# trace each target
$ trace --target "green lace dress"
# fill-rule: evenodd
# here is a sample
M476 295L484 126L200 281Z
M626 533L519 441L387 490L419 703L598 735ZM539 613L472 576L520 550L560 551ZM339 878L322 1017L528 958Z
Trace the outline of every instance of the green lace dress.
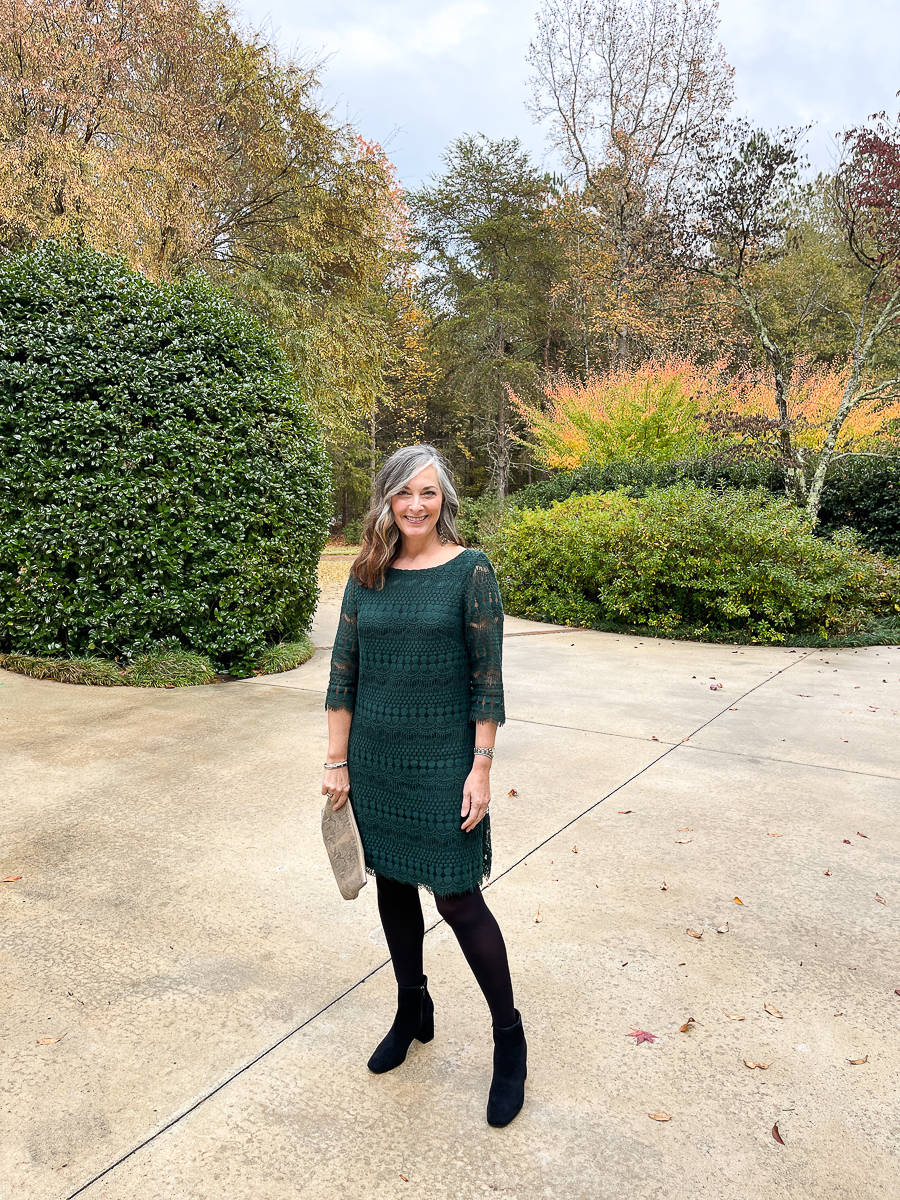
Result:
M485 554L468 548L445 565L415 570L388 569L382 590L365 588L349 577L334 645L326 707L353 712L348 753L351 795L369 872L423 887L440 896L470 892L489 876L491 863L490 827L487 815L472 832L461 832L462 789L472 766L476 720L503 723L505 717L501 668L503 611L493 569Z

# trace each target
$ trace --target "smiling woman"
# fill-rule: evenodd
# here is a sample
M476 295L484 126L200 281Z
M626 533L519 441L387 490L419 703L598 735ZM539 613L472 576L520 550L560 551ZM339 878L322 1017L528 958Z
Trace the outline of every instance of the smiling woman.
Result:
M348 582L334 646L327 699L329 740L322 790L335 810L351 801L363 844L367 871L376 876L379 909L398 985L398 1010L393 1025L368 1062L371 1071L382 1074L402 1064L413 1041L430 1042L434 1033L434 1009L423 970L424 922L417 888L432 890L438 910L455 933L491 1011L494 1029L494 1072L486 1119L494 1126L508 1125L523 1106L527 1050L520 1016L515 1009L504 940L478 886L490 873L489 778L497 727L505 721L501 663L503 612L493 570L484 553L464 547L456 526L458 499L448 465L432 446L412 446L397 451L379 472L358 558Z

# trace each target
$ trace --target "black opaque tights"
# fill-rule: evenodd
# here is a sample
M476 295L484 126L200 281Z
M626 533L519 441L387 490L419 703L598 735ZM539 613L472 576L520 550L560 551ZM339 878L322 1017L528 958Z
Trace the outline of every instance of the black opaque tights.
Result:
M517 1022L505 943L498 924L488 908L479 889L460 895L434 898L438 912L452 929L490 1009L493 1025L506 1028ZM379 911L399 987L414 987L420 984L424 975L423 956L424 921L417 887L376 876Z

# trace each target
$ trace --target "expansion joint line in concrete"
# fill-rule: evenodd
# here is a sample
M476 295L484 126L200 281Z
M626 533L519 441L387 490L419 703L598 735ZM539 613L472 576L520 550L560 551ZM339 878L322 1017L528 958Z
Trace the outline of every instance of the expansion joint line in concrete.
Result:
M74 1200L134 1155L152 1143L249 1070L349 995L390 964L388 958L358 980L300 1024L279 1038L179 1112L159 1128L136 1144L76 1189L66 1195L65 1200ZM682 747L684 743L677 743L670 746L642 768L540 842L489 883L486 890L508 875L534 854L609 799L623 790L667 757ZM737 700L743 700L808 657L804 654L745 692ZM731 703L694 730L685 741L699 733L730 710ZM429 933L445 922L439 920L425 930Z

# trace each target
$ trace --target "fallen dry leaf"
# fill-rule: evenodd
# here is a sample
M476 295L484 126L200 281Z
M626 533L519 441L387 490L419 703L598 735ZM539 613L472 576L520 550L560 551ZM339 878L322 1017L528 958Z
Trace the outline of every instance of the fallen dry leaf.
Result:
M508 796L515 797L519 796L518 795L518 791L514 788L513 788L508 791Z
M734 1021L741 1021L745 1020L744 1015L740 1014L726 1012L725 1014L728 1019Z
M661 890L665 891L668 890L666 881L662 881L664 882L661 885Z
M688 1032L689 1028L694 1024L698 1024L693 1017L689 1017L685 1023L679 1027L679 1032Z
M534 918L534 923L541 923L543 920L542 914L540 908L539 908Z
M627 815L631 814L633 810L618 810L618 815Z
M59 1037L50 1037L37 1039L37 1044L42 1045L49 1045L54 1044L62 1040L63 1035Z
M829 870L831 869L827 869L822 873L826 876L831 876L832 874L833 873Z
M743 1065L749 1069L756 1069L758 1065L755 1061L751 1061L743 1058Z
M693 831L691 827L681 827L677 830L680 832L689 832Z
M868 1055L864 1056L865 1057L854 1059L848 1059L848 1062L852 1065L862 1065L868 1061Z
M724 685L720 683L710 684L710 690L716 691L722 689Z
M886 901L880 894L876 893L875 896L876 901L886 905Z
M691 843L692 839L675 839L675 844L687 844Z
M834 1013L834 1017L839 1017L844 1015L843 1011L839 1012Z
M782 1137L779 1131L777 1123L772 1127L772 1135L775 1140L781 1145L785 1145Z
M578 852L577 845L573 845L572 852L577 854Z
M849 839L843 839L843 844L852 844Z
M727 921L725 924L717 928L717 933L722 934L729 932L729 924Z
M664 1122L672 1120L666 1112L658 1112L656 1113L649 1113L648 1116L655 1121Z
M650 740L659 741L658 737L657 737L654 735L652 735Z
M12 876L6 877L0 882L16 882L22 879L21 875Z
M899 996L900 996L900 989L895 989L895 994Z
M734 903L738 904L743 906L743 902L739 897L735 896L734 899Z
M756 1065L757 1068L763 1070L768 1070L771 1064L772 1063L757 1062Z
M867 835L861 833L857 831L857 836L864 838L867 840L870 840Z
M768 836L774 838L779 838L783 836L782 834L775 832L770 832L769 831Z
M408 1182L408 1177L404 1175L400 1174L400 1176L399 1176L404 1182Z
M657 1036L647 1031L634 1028L630 1033L624 1036L634 1037L637 1045L643 1042L647 1042L651 1044L656 1040Z
M698 939L702 938L702 932L698 932L688 928L686 930L686 934L694 938Z
M765 1011L776 1018L783 1019L783 1014L776 1008L772 1005L766 1003L764 1006Z

